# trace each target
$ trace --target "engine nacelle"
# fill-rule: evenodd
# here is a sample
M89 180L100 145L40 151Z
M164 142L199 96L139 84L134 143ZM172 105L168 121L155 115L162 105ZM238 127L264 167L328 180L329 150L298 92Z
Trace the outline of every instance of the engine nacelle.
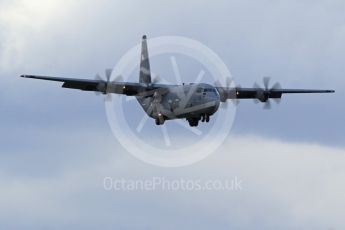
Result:
M262 102L266 102L268 100L269 96L269 92L263 90L259 90L258 92L257 90L256 97L257 99Z

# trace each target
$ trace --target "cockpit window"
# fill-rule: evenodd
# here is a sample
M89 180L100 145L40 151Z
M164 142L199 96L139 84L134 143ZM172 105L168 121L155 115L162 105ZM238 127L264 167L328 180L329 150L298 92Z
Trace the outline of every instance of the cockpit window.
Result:
M215 92L215 89L213 88L206 88L205 87L204 92Z
M199 93L200 93L204 90L201 88L197 88L196 92Z

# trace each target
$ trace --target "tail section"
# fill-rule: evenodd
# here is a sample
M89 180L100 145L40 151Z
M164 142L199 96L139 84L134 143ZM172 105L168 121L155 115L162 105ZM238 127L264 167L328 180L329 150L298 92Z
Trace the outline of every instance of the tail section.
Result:
M142 38L141 55L140 67L139 82L142 83L151 83L151 76L149 58L147 44L147 38L145 34Z

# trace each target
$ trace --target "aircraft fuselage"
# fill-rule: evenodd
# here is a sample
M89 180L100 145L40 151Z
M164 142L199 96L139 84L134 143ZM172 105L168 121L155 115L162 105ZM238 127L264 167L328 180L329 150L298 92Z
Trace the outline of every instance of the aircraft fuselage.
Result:
M201 83L197 84L180 85L170 88L169 91L162 94L157 94L150 97L137 97L138 101L149 117L156 119L156 122L168 120L186 118L191 123L197 125L198 121L209 121L209 117L215 113L218 110L220 102L220 97L218 92L214 86L207 84Z

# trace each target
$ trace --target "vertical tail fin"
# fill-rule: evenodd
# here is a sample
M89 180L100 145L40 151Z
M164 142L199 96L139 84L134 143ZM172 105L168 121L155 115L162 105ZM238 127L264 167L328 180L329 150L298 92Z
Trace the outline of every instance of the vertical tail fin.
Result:
M141 51L140 71L139 78L139 82L142 83L151 83L151 76L149 58L147 44L147 38L145 34L142 38Z

